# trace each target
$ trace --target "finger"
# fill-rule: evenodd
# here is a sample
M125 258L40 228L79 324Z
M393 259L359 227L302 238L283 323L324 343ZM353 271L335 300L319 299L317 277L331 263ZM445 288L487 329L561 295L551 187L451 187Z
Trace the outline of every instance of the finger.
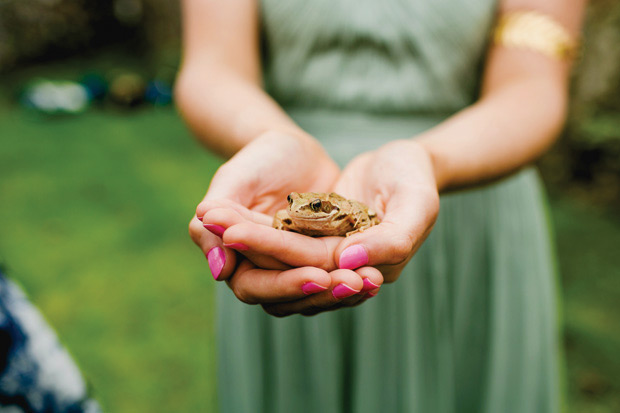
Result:
M333 308L323 308L322 311L330 311L334 309L345 307L353 307L358 305L369 298L366 293L373 291L378 292L383 282L383 277L380 271L373 267L363 267L356 270L355 271L361 278L363 282L363 287L358 293L341 299L338 305ZM313 315L319 312L315 310L308 311L302 311L301 315Z
M200 239L201 236L204 231L204 228L201 220L199 220L195 215L190 221L188 227L189 234L193 242L197 245L199 245Z
M365 301L373 297L374 297L379 294L380 289L376 289L369 291L365 294L364 298L364 302Z
M201 220L205 229L207 229L215 235L221 238L226 229L231 226L240 223L247 221L243 216L234 209L223 207L218 207L206 211Z
M336 250L339 268L356 268L366 265L375 266L385 264L397 265L407 262L430 232L436 219L439 207L439 201L436 192L424 190L414 190L410 188L401 188L394 193L386 203L385 215L381 223L343 240Z
M249 221L271 226L273 221L273 217L269 215L254 211L249 209L235 201L228 199L218 198L220 199L206 199L197 205L196 215L202 220L207 212L214 209L231 209L244 219Z
M227 282L237 298L246 303L251 304L278 302L286 302L298 299L328 290L332 279L326 271L312 267L302 267L283 271L258 269L251 262L245 261L239 265L235 275Z
M219 167L212 179L204 199L229 199L243 205L251 205L254 192L250 190L257 186L258 177L257 174L248 174L242 164L240 165L239 156L234 156L230 160Z
M330 288L326 291L320 292L297 301L267 305L263 305L264 310L270 314L279 317L306 312L317 312L340 308L343 304L343 300L354 295L359 293L363 287L363 281L359 274L350 270L336 270L329 273L331 280Z
M372 267L361 267L354 271L362 278L363 283L363 287L361 292L365 293L369 291L375 290L380 288L384 281L383 275L378 268Z
M227 279L233 272L237 263L237 258L234 250L224 247L221 239L210 232L204 229L201 222L194 218L190 221L189 230L191 238L202 250L207 260L213 278L217 281L222 281Z
M328 308L322 308L314 307L300 312L301 315L306 316L312 316L324 312L330 311L334 311L344 307L350 308L351 307L355 307L361 305L369 299L377 295L380 289L376 289L365 293L362 292L349 298L347 298L336 305L332 307Z
M217 236L221 238L228 227L242 223L247 222L245 218L240 215L237 211L227 208L217 208L208 211L204 216L202 221L206 229ZM261 254L251 250L244 243L223 243L224 247L234 249L249 259L258 267L266 269L277 269L282 270L289 269L290 266L270 256Z
M215 281L223 281L228 279L233 273L237 264L237 254L232 250L219 245L221 242L214 236L206 231L205 230L201 240L200 245L207 260L209 268Z
M314 238L292 232L279 230L274 228L249 222L246 222L229 227L223 237L225 244L241 244L248 250L264 255L270 256L277 260L293 267L306 266L312 266L329 271L337 268L334 259L334 252L342 237L326 237Z

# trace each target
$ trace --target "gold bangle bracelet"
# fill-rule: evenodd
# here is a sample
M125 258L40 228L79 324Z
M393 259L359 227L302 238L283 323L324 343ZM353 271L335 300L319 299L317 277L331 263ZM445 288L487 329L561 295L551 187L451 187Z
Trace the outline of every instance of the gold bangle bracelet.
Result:
M544 14L533 11L519 11L505 14L499 20L494 31L494 44L506 47L511 47L536 51L559 60L572 59L577 55L578 41L572 37L562 25L552 18Z

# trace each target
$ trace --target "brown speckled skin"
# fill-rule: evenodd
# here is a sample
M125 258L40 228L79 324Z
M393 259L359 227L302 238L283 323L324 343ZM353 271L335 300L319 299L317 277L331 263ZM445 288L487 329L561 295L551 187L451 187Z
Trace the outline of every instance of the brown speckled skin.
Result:
M314 237L327 236L347 236L363 230L379 223L376 214L363 203L353 200L349 200L335 193L294 193L289 194L289 208L278 211L274 217L273 227L282 230L295 232ZM311 203L321 204L321 207L314 210Z

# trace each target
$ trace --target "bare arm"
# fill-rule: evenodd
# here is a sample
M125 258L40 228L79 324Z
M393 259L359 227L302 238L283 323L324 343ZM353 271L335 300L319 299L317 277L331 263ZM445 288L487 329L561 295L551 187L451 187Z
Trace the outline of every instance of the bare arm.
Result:
M175 92L178 107L186 121L201 141L214 151L226 157L230 157L256 137L266 132L281 132L304 139L308 137L261 88L261 72L259 51L258 4L256 0L219 1L215 0L183 0L183 36L184 56Z
M537 52L492 45L485 68L481 98L478 102L457 114L445 122L418 137L418 141L426 148L432 158L438 190L442 191L475 185L503 177L537 158L554 142L562 128L566 112L569 63L553 59ZM565 27L573 36L577 36L586 0L573 0L569 2L561 0L504 0L500 7L500 13L518 10L535 10L549 15Z
M356 157L341 174L335 167L325 168L296 148L272 151L256 135L273 130L301 137L293 142L312 142L260 88L256 0L184 0L185 32L185 57L177 91L180 107L188 122L204 142L225 156L244 148L218 171L205 198L190 225L191 236L208 257L215 279L226 281L241 301L264 304L270 313L279 315L320 311L356 304L336 297L333 290L342 283L362 293L363 278L371 278L362 271L382 271L372 281L376 288L383 280L393 282L432 229L440 206L437 191L474 185L507 175L535 158L555 139L565 116L568 65L532 52L493 47L487 61L482 97L478 102L415 140L398 140ZM271 212L287 191L300 189L335 190L351 198L379 205L384 212L381 224L331 244L311 246L306 242L332 242L335 238L311 239L273 229L253 219L256 211ZM563 0L503 0L502 10L535 9L551 15L575 33L581 17L584 0L572 0L569 11ZM306 297L302 287L310 281L326 290ZM217 204L223 200L241 202L243 214ZM223 230L213 234L203 228L203 224ZM235 245L244 247L236 253L229 250ZM216 214L227 214L230 220L219 219ZM253 178L241 186L238 181Z

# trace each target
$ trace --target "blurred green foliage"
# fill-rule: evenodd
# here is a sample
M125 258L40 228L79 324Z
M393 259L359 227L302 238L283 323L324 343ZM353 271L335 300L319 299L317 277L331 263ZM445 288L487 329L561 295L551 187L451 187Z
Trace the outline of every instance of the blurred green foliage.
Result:
M599 0L589 2L583 32L581 57L574 64L570 109L566 128L562 137L555 146L539 163L546 181L554 188L572 197L587 201L598 206L614 210L620 209L620 92L620 19L620 3L616 0Z
M180 5L178 0L0 0L0 73L18 69L34 62L50 61L63 57L89 54L111 48L128 50L146 60L156 64L160 62L178 58L180 38Z

